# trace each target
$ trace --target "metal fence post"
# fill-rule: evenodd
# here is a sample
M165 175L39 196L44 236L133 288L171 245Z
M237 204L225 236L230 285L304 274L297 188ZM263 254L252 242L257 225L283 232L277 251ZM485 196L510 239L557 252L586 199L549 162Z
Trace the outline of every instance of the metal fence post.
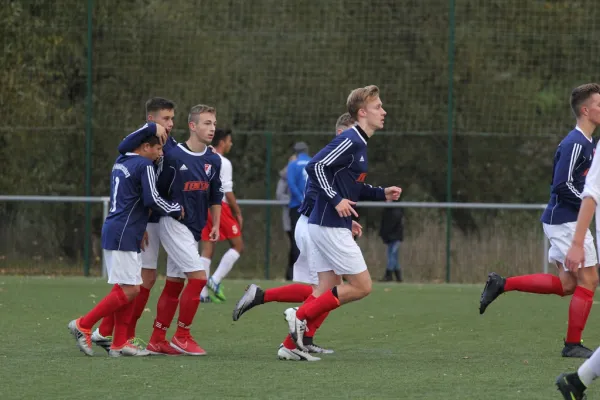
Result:
M453 82L455 35L455 0L449 0L449 26L448 49L448 88L447 99L448 103L447 114L447 138L448 142L447 151L447 196L446 200L448 203L452 202L452 183L453 151ZM446 282L449 283L451 279L451 248L452 214L452 210L449 206L446 210Z
M108 215L109 209L109 204L110 198L106 197L107 198L103 198L103 220L102 218L103 224L106 219ZM103 278L107 278L107 272L106 261L104 257L103 256L103 251L101 251L102 271L102 276Z
M271 225L271 205L267 205L265 220L265 252L264 257L265 267L265 279L270 279L270 259ZM267 199L271 198L271 174L272 152L272 132L266 132L266 152L265 175L265 198Z
M93 31L92 27L93 19L93 0L87 0L87 68L86 97L87 95L86 108L85 139L85 196L91 196L91 159L92 137L92 108L93 104L92 93L92 47ZM86 202L85 207L85 226L84 249L84 276L89 276L90 264L91 221L91 203Z

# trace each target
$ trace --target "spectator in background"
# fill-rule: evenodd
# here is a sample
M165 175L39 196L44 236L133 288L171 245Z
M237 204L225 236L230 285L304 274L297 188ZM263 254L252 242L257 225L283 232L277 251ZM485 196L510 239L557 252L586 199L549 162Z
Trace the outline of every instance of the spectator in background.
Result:
M399 251L400 245L403 240L403 212L401 207L392 207L383 209L382 218L380 229L380 236L385 244L387 245L387 265L385 275L381 281L392 281L394 273L397 282L403 282L401 267L399 261Z
M290 194L290 199L288 204L292 235L294 234L296 225L300 215L298 209L304 198L304 191L308 175L305 170L305 168L311 158L308 154L308 147L306 143L302 142L298 142L294 146L295 159L288 164L287 169L287 181ZM296 261L300 253L294 239L292 242L292 257L291 264L288 269L289 280L292 280L293 269L293 265Z
M292 280L293 266L294 265L293 258L294 233L291 228L291 223L289 210L288 206L284 206L282 212L282 222L284 230L286 233L290 242L290 247L288 259L288 265L286 273L286 280ZM278 172L280 176L276 190L276 200L284 201L289 204L290 198L290 194L287 179L287 165ZM292 162L296 159L296 155L294 154L290 157L288 162Z

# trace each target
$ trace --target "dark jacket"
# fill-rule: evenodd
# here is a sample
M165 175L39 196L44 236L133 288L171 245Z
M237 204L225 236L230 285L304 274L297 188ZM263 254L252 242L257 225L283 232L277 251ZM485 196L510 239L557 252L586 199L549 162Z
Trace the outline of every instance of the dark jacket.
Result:
M394 207L392 208L384 208L382 215L382 218L379 235L386 244L396 241L403 241L403 212L402 208L398 207Z

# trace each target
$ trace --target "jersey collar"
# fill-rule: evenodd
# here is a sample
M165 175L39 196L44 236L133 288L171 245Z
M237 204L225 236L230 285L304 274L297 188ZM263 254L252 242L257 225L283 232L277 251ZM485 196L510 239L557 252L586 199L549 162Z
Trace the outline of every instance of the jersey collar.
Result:
M593 143L593 139L592 138L588 138L583 131L578 125L576 125L575 130L579 131L590 143Z
M362 138L366 145L369 138L368 136L361 127L357 124L353 126L353 128L361 138Z

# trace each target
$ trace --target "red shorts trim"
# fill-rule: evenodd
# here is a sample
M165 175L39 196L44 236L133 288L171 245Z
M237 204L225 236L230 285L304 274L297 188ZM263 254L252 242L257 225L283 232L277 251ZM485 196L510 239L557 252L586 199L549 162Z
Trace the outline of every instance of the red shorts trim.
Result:
M230 207L227 203L223 202L222 205L220 221L220 225L219 229L220 233L219 241L222 241L241 236L242 233L239 225L236 219L234 218ZM209 234L212 229L212 218L209 211L208 216L207 223L202 232L201 237L201 241L209 241Z

